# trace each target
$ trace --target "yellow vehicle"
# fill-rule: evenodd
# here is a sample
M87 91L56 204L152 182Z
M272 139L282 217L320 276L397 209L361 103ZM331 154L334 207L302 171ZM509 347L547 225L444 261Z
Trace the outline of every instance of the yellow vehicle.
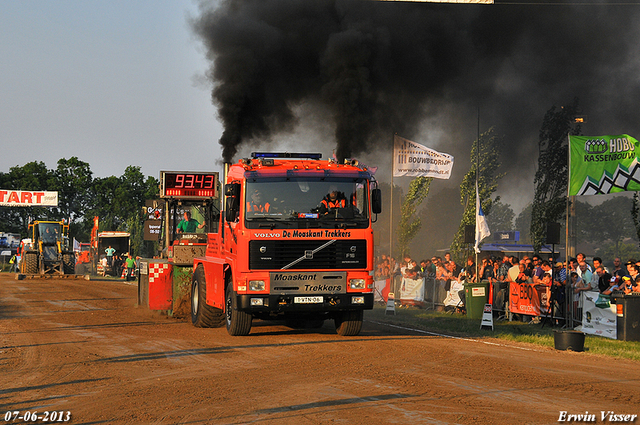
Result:
M29 236L31 236L31 242L30 246L26 246L21 255L20 272L26 274L59 274L63 275L68 274L74 274L75 270L75 254L70 247L68 235L70 226L63 221L35 221L29 224Z

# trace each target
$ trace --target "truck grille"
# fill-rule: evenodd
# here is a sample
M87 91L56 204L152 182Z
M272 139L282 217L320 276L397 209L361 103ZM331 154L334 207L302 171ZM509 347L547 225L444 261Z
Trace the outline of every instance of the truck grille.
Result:
M325 269L337 270L342 269L365 269L367 264L366 240L305 240L301 241L287 240L255 240L249 242L249 268L254 270L267 269L281 270L287 266L286 270L314 269L320 270Z

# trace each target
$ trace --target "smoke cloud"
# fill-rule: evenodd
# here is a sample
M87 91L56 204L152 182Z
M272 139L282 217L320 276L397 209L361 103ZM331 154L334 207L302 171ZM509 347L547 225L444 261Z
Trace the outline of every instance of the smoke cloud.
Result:
M560 1L537 5L530 2L518 4L473 5L352 0L233 0L201 4L200 15L191 19L192 28L204 44L211 66L208 76L213 84L212 99L225 130L219 140L225 161L231 161L243 143L265 144L303 124L295 111L302 105L315 105L330 116L338 158L390 148L393 132L411 139L429 130L424 123L435 123L445 130L439 148L456 156L468 156L470 140L457 141L456 131L462 124L475 130L476 113L479 109L483 124L496 127L496 133L505 135L504 160L507 170L537 161L538 132L545 112L552 106L571 103L576 96L589 120L582 130L589 134L640 133L637 102L640 92L638 16L640 5L621 5L619 1L572 4Z

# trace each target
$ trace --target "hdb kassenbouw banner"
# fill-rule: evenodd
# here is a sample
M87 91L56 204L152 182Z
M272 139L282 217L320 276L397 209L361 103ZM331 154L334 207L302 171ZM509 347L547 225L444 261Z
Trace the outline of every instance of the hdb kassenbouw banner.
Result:
M611 136L569 136L570 157L569 172L569 196L605 194L627 191L640 191L640 166L638 158L640 147L639 141L627 134Z

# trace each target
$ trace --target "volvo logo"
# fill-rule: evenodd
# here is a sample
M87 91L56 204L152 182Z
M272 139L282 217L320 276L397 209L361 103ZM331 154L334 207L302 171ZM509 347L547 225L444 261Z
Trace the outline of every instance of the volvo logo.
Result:
M357 248L356 246L351 246L350 249L351 252L356 252Z
M261 246L260 249L260 253L266 253L267 251L267 247L265 246Z

